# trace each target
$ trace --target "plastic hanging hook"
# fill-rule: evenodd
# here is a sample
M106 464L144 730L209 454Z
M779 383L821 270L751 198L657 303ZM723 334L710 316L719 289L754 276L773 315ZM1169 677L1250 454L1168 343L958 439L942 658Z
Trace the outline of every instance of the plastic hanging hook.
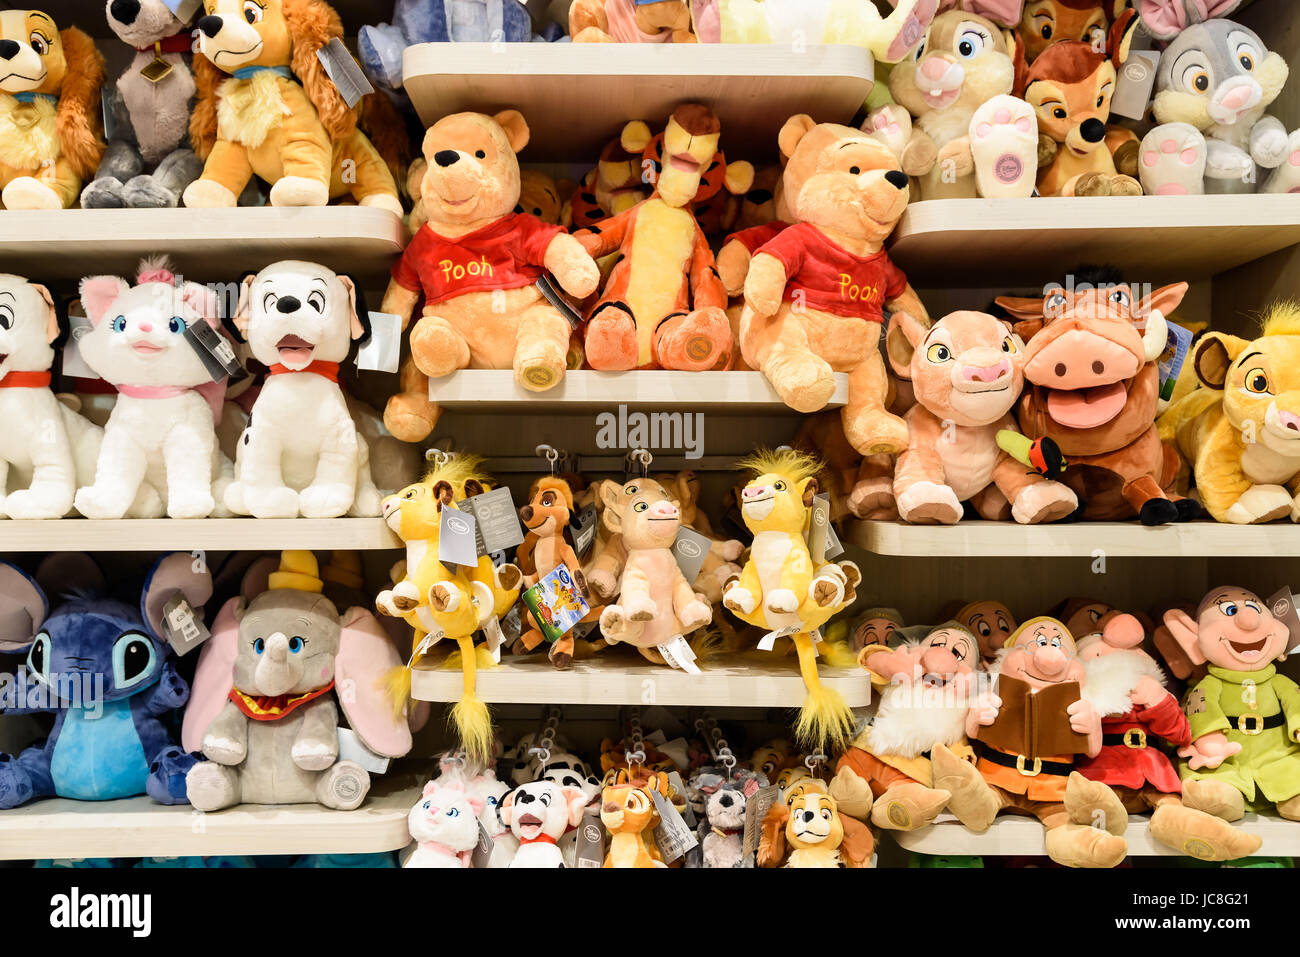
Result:
M816 776L818 767L826 760L827 755L820 753L812 754L805 756L804 763L810 774Z
M563 453L552 446L548 444L539 444L535 449L535 454L546 459L549 465L551 475L556 474L557 464L563 457L567 457L567 453Z
M639 466L641 478L648 477L651 465L653 461L653 455L647 450L640 447L629 452L625 458L628 474L632 474Z

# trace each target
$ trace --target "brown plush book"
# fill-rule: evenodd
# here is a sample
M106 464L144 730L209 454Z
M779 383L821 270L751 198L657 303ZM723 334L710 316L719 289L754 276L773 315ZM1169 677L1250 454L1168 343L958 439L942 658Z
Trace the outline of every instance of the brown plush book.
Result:
M993 726L980 729L978 739L1001 750L1030 757L1045 757L1086 752L1088 736L1072 731L1066 709L1081 697L1081 687L1076 681L1050 686L1036 693L1028 683L1007 675L999 675L997 693L1003 702Z

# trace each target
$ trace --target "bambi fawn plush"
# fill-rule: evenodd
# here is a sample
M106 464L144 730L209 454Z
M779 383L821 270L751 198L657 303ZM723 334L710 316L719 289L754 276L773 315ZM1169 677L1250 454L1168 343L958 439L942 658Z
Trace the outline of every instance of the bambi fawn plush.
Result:
M602 794L600 815L601 821L610 835L610 842L603 866L609 868L662 868L667 865L652 856L646 844L645 833L656 816L651 791L661 789L666 794L668 787L666 774L654 774L646 785L640 785L631 782L617 783L605 787Z
M884 409L888 386L878 345L884 308L929 321L923 305L884 249L884 243L908 204L908 180L890 149L858 130L833 124L817 124L803 113L786 121L778 140L785 158L785 199L797 222L762 247L752 259L745 283L746 308L740 324L741 349L746 362L763 373L787 405L800 412L818 411L833 396L836 372L849 373L849 402L842 412L845 437L863 455L898 452L907 446L907 425Z
M104 59L89 36L74 27L60 30L52 18L39 10L0 10L0 204L10 210L60 209L75 205L84 181L95 172L105 147L100 131L100 90L104 75Z

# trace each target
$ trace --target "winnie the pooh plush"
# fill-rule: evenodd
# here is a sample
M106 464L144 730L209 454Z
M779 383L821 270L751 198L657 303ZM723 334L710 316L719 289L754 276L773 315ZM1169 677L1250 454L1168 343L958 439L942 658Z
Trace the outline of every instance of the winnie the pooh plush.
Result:
M394 268L381 310L409 321L422 294L426 305L410 336L411 355L401 375L402 392L388 400L384 422L394 435L412 443L426 438L436 423L439 411L428 399L428 377L441 377L463 368L513 369L518 383L538 392L558 384L565 371L571 328L569 321L545 298L535 283L548 270L567 293L580 300L595 292L600 275L595 261L562 227L546 223L529 213L515 211L520 199L521 177L516 154L528 144L529 128L520 112L508 109L493 116L469 112L445 116L427 131L422 148L428 165L420 190L426 221Z
M890 149L859 130L834 124L818 124L802 113L789 119L779 134L780 151L788 159L784 176L786 202L798 221L762 247L753 258L745 285L746 307L740 324L741 351L748 365L762 371L788 406L805 414L822 408L832 397L835 372L849 373L849 398L842 415L845 437L863 455L898 452L907 446L908 434L903 420L885 411L888 384L879 346L882 309L906 312L928 325L926 310L904 275L889 259L882 246L908 204L908 180Z

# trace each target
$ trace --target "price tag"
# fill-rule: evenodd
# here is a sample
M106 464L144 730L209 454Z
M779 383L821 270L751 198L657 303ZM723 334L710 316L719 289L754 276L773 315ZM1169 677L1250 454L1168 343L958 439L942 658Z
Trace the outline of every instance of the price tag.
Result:
M494 847L494 841L480 819L478 823L479 832L477 842L471 857L470 868L488 868Z
M674 806L656 790L648 791L660 817L660 824L655 830L655 840L666 863L671 863L699 844L698 840Z
M688 527L681 526L671 549L686 582L694 583L699 575L712 543L708 538Z
M200 645L210 637L210 633L199 616L181 593L176 593L163 606L162 622L165 635L178 656L182 656Z
M502 486L469 498L461 503L461 508L473 515L477 523L479 548L480 554L506 551L523 543L524 534L510 489Z
M570 518L570 529L573 541L574 550L579 558L584 558L590 550L596 539L598 516L596 506L589 503Z
M356 366L359 370L395 373L399 371L399 365L401 341L401 317L392 314L377 312L369 312L370 326L370 334L366 340L359 348L356 355Z
M779 796L780 788L774 784L758 790L746 803L745 821L742 842L742 857L752 857L757 851L762 835L762 824L768 812Z
M349 108L355 107L362 97L374 92L374 88L370 83L340 38L336 37L317 51L317 57Z
M1287 654L1295 653L1300 647L1300 615L1297 611L1295 599L1289 587L1285 587L1268 599L1268 605L1274 617L1288 627L1290 634L1291 647L1287 649Z
M700 668L695 663L696 655L684 637L679 635L664 644L657 646L657 649L664 658L666 663L675 669L684 671L690 674L701 674Z
M605 853L604 828L600 821L598 812L586 810L576 833L575 866L579 868L603 868Z
M212 381L217 382L227 378L237 380L244 378L246 374L230 342L207 322L200 321L191 324L187 327L184 334L185 340L203 363Z
M798 633L802 626L797 625L770 632L764 635L757 645L758 650L767 651L773 651L777 639L791 636Z
M810 557L815 568L843 553L843 548L830 521L831 507L829 494L822 493L815 496L812 509L808 540Z
M476 542L476 522L472 514L450 506L442 506L439 515L439 560L445 563L473 567L477 565L479 553Z
M338 741L338 759L343 760L350 760L360 765L372 774L383 774L389 769L390 758L377 754L369 749L351 729L339 727L337 731Z

